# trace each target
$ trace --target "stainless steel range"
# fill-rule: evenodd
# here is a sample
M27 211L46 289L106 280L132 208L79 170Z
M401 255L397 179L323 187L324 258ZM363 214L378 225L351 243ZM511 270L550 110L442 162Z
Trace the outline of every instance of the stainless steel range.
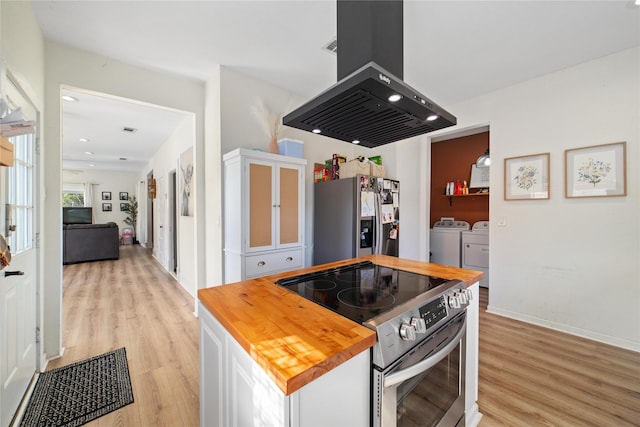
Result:
M279 280L278 284L312 301L376 331L378 340L372 349L372 426L451 426L464 425L465 360L466 310L472 295L463 281L444 279L376 265L368 261Z

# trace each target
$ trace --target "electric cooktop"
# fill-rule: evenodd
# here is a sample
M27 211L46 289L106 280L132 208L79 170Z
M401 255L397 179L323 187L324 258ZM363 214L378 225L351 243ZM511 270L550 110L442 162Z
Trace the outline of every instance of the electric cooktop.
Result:
M449 281L448 279L418 274L406 271L376 265L369 261L362 262L278 280L277 284L305 298L321 305L356 322L363 323L432 289Z

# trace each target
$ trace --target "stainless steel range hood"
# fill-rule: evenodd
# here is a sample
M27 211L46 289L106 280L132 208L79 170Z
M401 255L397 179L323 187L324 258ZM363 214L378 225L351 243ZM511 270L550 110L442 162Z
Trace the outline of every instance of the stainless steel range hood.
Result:
M282 124L349 142L358 141L360 145L371 148L456 125L455 117L403 81L403 1L353 1L337 0L338 32L338 82L327 90L284 117Z

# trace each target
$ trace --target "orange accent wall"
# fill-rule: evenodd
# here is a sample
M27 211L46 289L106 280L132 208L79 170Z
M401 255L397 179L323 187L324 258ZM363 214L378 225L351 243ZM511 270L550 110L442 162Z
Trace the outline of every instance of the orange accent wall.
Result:
M475 222L489 219L489 196L454 197L450 206L449 197L444 197L447 182L457 180L470 182L471 165L489 148L489 131L477 134L439 142L431 144L431 186L430 227L442 217L453 217L457 220L468 221L471 227Z

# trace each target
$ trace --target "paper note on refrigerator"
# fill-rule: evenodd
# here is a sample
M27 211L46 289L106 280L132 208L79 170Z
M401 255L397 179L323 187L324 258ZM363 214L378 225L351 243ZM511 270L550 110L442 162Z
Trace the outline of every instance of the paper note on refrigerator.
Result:
M361 217L371 217L375 216L375 201L374 192L361 192Z
M388 204L388 205L381 205L382 221L384 223L389 223L394 221L395 220L394 215L394 209L392 205Z

